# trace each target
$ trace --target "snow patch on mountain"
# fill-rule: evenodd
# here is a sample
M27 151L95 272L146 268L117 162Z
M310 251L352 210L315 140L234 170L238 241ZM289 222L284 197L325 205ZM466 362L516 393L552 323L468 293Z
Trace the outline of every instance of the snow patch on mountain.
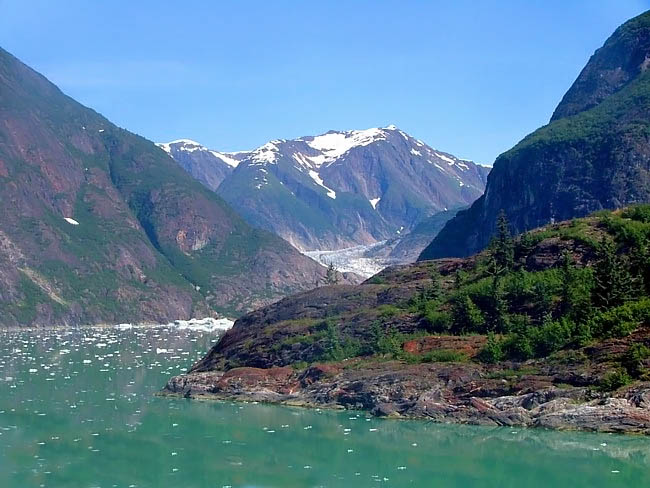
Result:
M437 152L433 153L440 159L444 160L445 161L450 165L456 164L454 163L457 162L453 159L443 154Z
M173 156L173 151L175 150L188 153L192 153L196 151L205 152L209 153L215 157L218 158L228 165L234 168L238 166L240 162L240 160L234 158L235 155L242 154L242 152L234 153L224 153L212 150L211 150L197 142L190 139L179 139L166 143L157 143L156 145L169 154Z
M258 148L252 152L251 159L253 162L262 164L269 163L274 163L279 156L279 148L277 144L283 141L271 141Z
M320 186L327 190L327 196L333 199L336 199L336 192L326 186L320 176L317 172L313 170L309 170L309 174L312 179Z
M317 166L335 161L351 149L355 147L366 146L380 140L386 140L386 134L384 129L376 128L339 132L329 132L325 134L313 137L298 139L300 141L304 141L311 148L322 153L321 157L314 157L310 158L314 163Z
M373 208L374 209L376 209L377 205L381 199L381 197L376 197L378 198L370 199L369 201Z

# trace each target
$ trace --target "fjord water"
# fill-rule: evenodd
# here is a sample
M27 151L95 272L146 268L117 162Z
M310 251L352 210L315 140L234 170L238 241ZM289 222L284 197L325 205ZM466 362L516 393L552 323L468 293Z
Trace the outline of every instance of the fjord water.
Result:
M417 421L397 421L368 418L364 413L296 409L269 405L200 401L154 396L170 375L185 371L217 339L213 332L159 328L86 328L67 330L0 331L0 486L5 488L44 487L346 487L350 486L497 487L611 487L650 486L650 438L553 432L539 430L442 425Z

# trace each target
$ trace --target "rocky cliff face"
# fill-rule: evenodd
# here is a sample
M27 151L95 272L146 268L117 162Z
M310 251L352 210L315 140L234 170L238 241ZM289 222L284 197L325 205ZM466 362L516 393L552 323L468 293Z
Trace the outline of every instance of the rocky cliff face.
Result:
M236 168L223 178L217 192L252 224L273 231L303 250L333 250L395 238L407 233L432 214L452 208L471 204L482 192L489 169L433 149L393 126L384 128L342 132L332 131L325 134L292 140L275 140L249 153L225 154L236 162ZM171 154L192 174L209 187L214 189L214 182L222 178L224 154L189 145L181 153L173 152L174 144L166 144L172 148ZM203 158L210 157L213 171L206 173Z
M631 203L650 202L650 73L646 70L650 62L650 11L622 25L593 56L557 108L550 123L529 135L512 149L498 157L487 183L485 194L474 203L471 208L452 219L422 254L421 259L449 256L465 256L485 247L493 234L498 213L504 209L514 231L518 233L550 222L586 215L596 210L617 208Z
M213 314L217 311L233 313L274 301L285 295L310 288L325 276L325 270L273 234L251 228L219 197L194 180L163 151L150 142L115 126L103 117L64 95L51 83L0 48L0 237L0 325L110 323L130 321L158 322Z

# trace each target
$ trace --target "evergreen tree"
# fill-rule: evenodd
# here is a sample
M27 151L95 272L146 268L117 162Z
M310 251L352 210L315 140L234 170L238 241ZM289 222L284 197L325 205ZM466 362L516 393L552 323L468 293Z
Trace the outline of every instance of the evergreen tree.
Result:
M483 330L485 321L481 311L472 300L469 296L465 295L458 298L453 307L453 315L452 319L454 328L457 333L472 332L479 332Z
M618 256L615 243L611 239L603 238L599 244L598 255L598 259L595 266L594 273L595 283L592 295L592 300L595 306L599 308L609 308L618 306L632 299L638 295L638 280L635 280L630 271L630 264L629 260L622 256Z
M441 276L437 268L434 268L431 273L431 285L425 288L422 292L422 296L423 300L429 301L433 301L438 300L441 296L443 292L441 282Z
M485 315L485 324L488 331L497 332L501 332L507 330L507 319L508 303L504 295L501 277L508 271L503 265L499 264L496 257L492 256L488 263L488 274L492 276L492 283L490 288L489 303Z
M491 244L492 253L497 265L507 271L512 269L514 264L514 241L511 234L508 220L504 211L502 209L497 220L497 233Z
M643 242L633 248L630 254L630 263L632 272L641 292L650 295L650 243Z
M464 272L459 269L456 269L454 276L454 287L456 290L460 289L463 285L465 281L465 277Z
M328 285L334 285L338 283L339 281L338 271L336 267L334 266L333 262L329 262L331 263L329 264L326 272L326 276L325 280Z

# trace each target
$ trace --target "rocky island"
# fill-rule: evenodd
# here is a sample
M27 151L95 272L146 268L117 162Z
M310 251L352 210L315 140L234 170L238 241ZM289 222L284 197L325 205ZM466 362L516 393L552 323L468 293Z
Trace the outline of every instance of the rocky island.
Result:
M362 409L381 416L431 419L440 422L539 427L650 434L650 310L647 244L650 233L650 206L641 206L546 226L512 240L502 219L501 230L488 250L469 258L448 258L389 268L360 285L329 286L297 295L243 316L187 374L171 378L163 393L193 397L268 402L302 406Z

